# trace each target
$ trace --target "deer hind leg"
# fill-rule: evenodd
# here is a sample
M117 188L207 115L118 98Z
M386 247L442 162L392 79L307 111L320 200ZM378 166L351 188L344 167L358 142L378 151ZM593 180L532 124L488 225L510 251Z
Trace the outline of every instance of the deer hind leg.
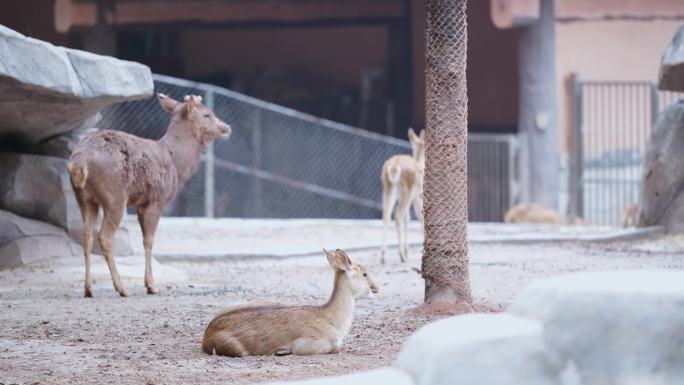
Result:
M115 289L123 298L129 295L123 285L115 263L112 247L112 241L115 233L122 219L125 207L125 202L117 205L113 205L103 206L104 215L101 228L98 237L99 242L109 268Z
M406 232L407 222L406 218L408 214L409 206L411 202L411 198L410 195L403 191L400 195L398 205L395 211L394 216L397 228L399 250L399 254L401 262L406 262L407 255L406 248Z
M162 212L161 208L157 205L150 205L146 207L138 207L137 209L139 225L140 224L143 236L143 242L145 253L145 273L144 282L148 294L157 294L159 291L154 287L154 283L152 269L152 251L156 229Z
M84 223L83 243L85 266L84 297L92 297L91 255L93 235L93 231L96 223L99 210L99 205L94 202L86 200L81 190L75 190L77 199L81 212Z
M422 192L418 191L414 193L414 196L412 204L412 205L414 213L422 225L424 223L423 216L423 203L421 193Z
M390 184L389 186L383 189L383 234L381 252L381 263L384 264L387 251L387 232L392 212L397 200L396 186Z

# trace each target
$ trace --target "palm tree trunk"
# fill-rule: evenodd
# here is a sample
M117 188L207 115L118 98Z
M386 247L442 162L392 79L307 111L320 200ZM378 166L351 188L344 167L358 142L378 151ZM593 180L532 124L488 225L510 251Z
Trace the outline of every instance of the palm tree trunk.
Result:
M424 214L425 236L422 270L425 281L425 303L455 304L471 302L467 232L467 110L466 65L467 32L466 11L466 0L428 0L428 13L426 51L426 165L424 180Z

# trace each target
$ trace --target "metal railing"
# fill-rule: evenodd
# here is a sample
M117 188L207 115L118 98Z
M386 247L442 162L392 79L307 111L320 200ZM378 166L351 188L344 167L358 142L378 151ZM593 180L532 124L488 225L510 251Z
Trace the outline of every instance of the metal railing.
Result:
M410 144L405 141L326 120L211 85L154 74L155 90L181 101L186 94L202 95L207 106L233 127L233 133L228 141L218 139L206 150L199 169L164 213L176 216L304 218L380 218L382 208L380 174L384 161L394 154L410 153ZM500 220L510 203L509 159L514 148L512 137L492 136L490 145L488 135L472 135L469 141L473 158L487 154L483 160L469 163L470 180L478 180L478 196L471 196L473 219ZM170 116L159 107L155 97L144 101L126 102L112 106L103 111L99 127L107 129L117 129L146 138L157 139L164 135ZM484 202L484 197L498 203ZM499 157L492 154L503 151Z
M582 217L590 224L620 225L625 211L630 206L638 202L642 174L645 158L646 146L651 128L661 111L673 102L680 98L683 94L658 90L654 82L642 81L583 81L575 75L574 84L575 122L570 185L571 191L570 213Z

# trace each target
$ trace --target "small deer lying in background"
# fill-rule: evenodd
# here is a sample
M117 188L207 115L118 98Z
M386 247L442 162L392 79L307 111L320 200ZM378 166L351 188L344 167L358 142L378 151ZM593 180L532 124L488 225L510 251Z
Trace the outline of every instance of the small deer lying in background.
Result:
M505 213L504 220L505 223L516 223L520 224L524 223L533 224L559 224L582 225L586 224L584 220L580 217L575 217L567 221L563 220L560 214L555 211L537 203L532 203L526 204L522 203L512 207Z
M159 103L171 116L171 121L166 133L160 140L156 141L140 138L120 131L104 130L88 134L79 144L69 159L68 168L72 185L84 220L85 296L92 297L92 281L90 267L90 255L93 232L100 208L103 208L103 220L98 236L101 248L109 267L115 289L122 296L127 296L127 291L123 286L115 264L112 248L112 239L123 217L126 207L136 207L139 221L142 230L146 261L144 280L148 295L158 292L153 283L152 266L152 249L156 228L164 208L195 171L204 147L218 136L230 134L230 126L219 119L203 104L200 96L186 96L184 102L178 102L162 94L158 94Z
M425 164L425 145L424 130L417 136L412 128L407 131L412 150L412 156L406 155L396 155L388 159L383 165L381 177L383 188L383 241L381 251L381 263L385 263L385 257L387 250L387 231L393 210L398 234L398 248L401 262L406 262L408 250L408 242L406 234L410 214L409 209L411 205L422 225L423 221L422 210L422 194L423 176Z
M561 216L555 211L537 203L528 203L530 204L521 203L510 208L506 213L504 217L504 223L528 223L551 224L563 224L564 222Z
M351 326L356 299L378 292L378 288L368 272L363 266L352 262L343 250L337 249L334 253L323 250L334 273L334 286L331 298L322 306L246 305L229 308L222 311L210 322L204 334L202 348L206 353L238 357L249 355L309 355L335 353L340 351L343 340L348 333Z

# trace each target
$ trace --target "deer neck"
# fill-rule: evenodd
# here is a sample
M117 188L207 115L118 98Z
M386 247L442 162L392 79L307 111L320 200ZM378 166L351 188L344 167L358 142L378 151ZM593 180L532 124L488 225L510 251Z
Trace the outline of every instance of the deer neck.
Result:
M204 146L201 140L194 135L194 129L187 124L172 121L165 135L161 138L159 142L169 153L178 175L178 185L182 187L185 183L195 171L200 160L202 151Z
M335 272L333 291L330 298L327 303L323 305L322 310L327 319L333 324L340 333L346 334L350 328L355 304L355 300L350 279L347 273L337 269Z

